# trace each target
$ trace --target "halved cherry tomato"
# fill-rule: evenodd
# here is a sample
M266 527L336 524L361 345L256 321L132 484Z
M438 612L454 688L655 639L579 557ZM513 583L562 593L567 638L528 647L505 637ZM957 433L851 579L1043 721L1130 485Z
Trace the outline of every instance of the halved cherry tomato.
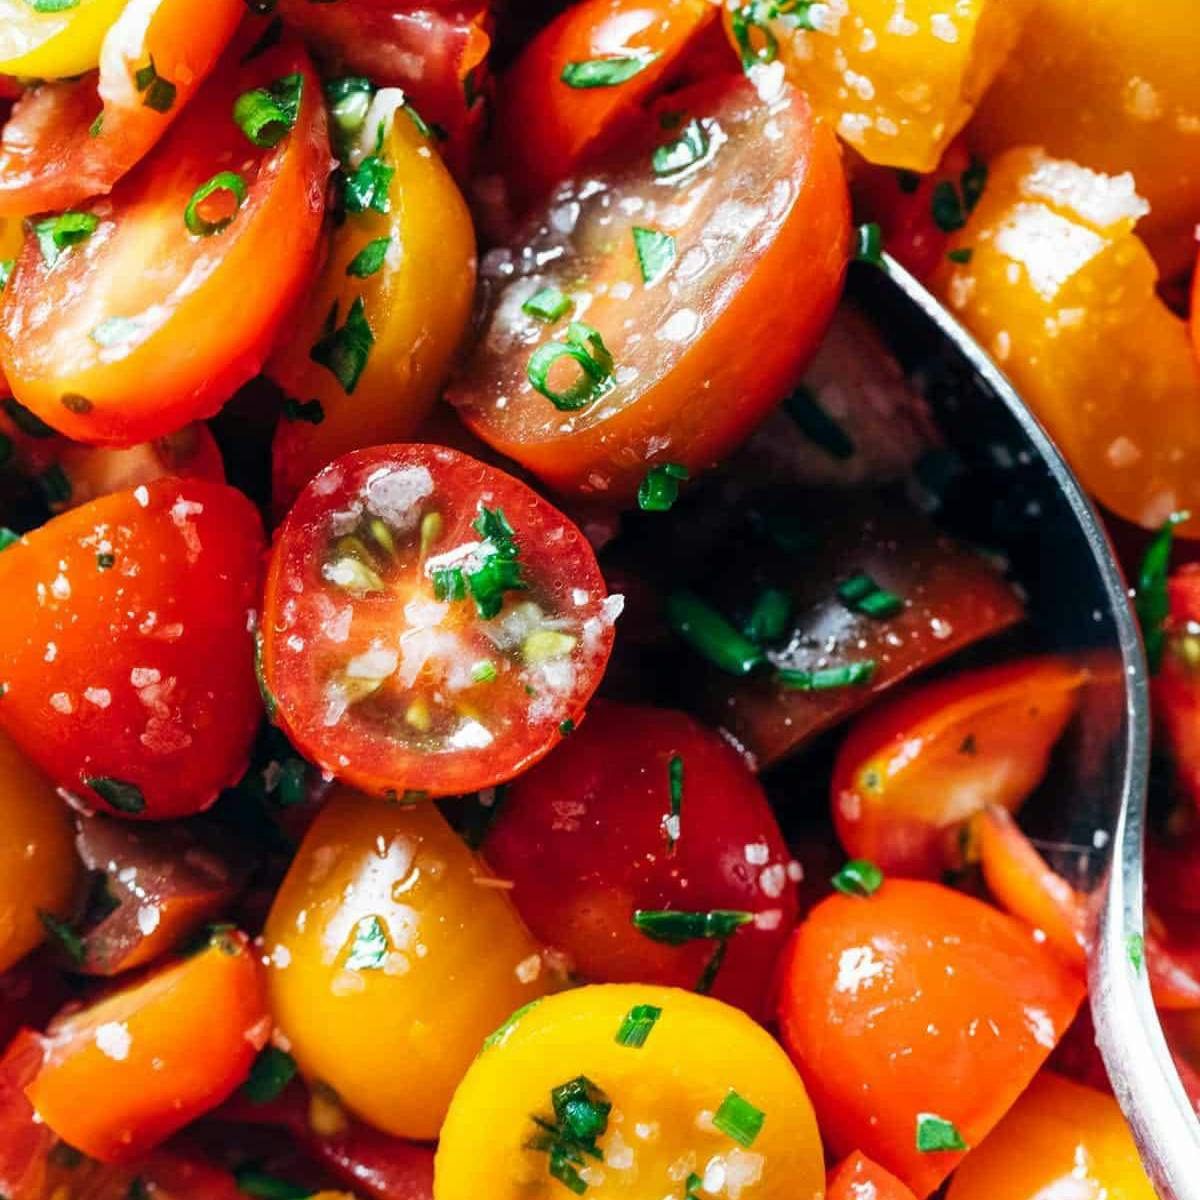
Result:
M680 712L596 701L579 730L535 768L509 784L484 844L484 856L502 878L514 881L513 900L537 936L566 954L578 975L597 982L645 982L691 987L705 977L714 995L759 1017L765 1016L776 959L797 918L795 867L789 877L790 855L761 787L733 750L722 739ZM634 925L635 910L705 912L716 909L745 912L747 923L718 940L700 938L672 943L653 939ZM714 956L721 969L709 981Z
M115 189L111 197L85 210L96 226L75 245L30 236L11 276L0 315L0 360L15 396L49 425L81 441L128 445L174 432L187 422L215 412L232 392L260 369L274 334L309 277L324 209L324 186L331 162L320 85L302 48L285 42L241 64L235 53L196 96L150 160ZM276 84L283 90L285 107L295 100L295 125L272 147L255 145L230 116L240 95Z
M990 803L1015 812L1042 778L1052 749L1075 711L1077 691L1085 678L1081 670L1061 658L1036 658L961 673L893 695L856 724L839 751L831 786L832 811L839 838L849 857L870 859L889 874L938 879L946 865L946 833Z
M93 21L104 15L104 26L96 25L95 34L103 36L103 46L75 68L51 73L33 69L26 74L74 76L100 63L99 73L33 86L19 99L0 137L0 215L13 216L70 208L86 198L107 193L160 139L205 79L233 35L245 8L235 0L147 0L133 5L104 0L83 0L82 10ZM0 8L27 8L26 0L0 0ZM14 19L0 16L0 30Z
M1171 751L1176 774L1187 794L1200 810L1200 639L1196 632L1200 618L1200 563L1188 563L1170 576L1167 583L1168 615L1164 624L1165 647L1158 672L1152 683L1155 716L1161 724Z
M81 1010L65 1013L52 1024L41 1042L42 1061L25 1093L41 1121L73 1147L103 1162L130 1162L225 1099L244 1079L271 1029L261 968L244 935L217 931L207 947L191 957L181 959Z
M856 1152L845 1159L827 1174L826 1200L915 1200L912 1191L898 1179L862 1154Z
M1156 1193L1141 1164L1136 1146L1115 1099L1108 1095L1044 1071L1030 1086L990 1135L960 1166L950 1183L947 1200L1045 1200L1049 1197L1118 1197L1122 1200L1154 1200Z
M242 774L262 711L253 672L252 628L264 538L257 513L241 493L223 485L167 478L128 492L101 498L57 517L0 553L0 591L6 602L5 635L0 641L1 727L61 787L95 807L130 817L163 818L190 814L207 806Z
M347 451L411 438L438 398L470 319L475 280L475 239L469 211L440 158L430 153L428 136L400 106L401 92L380 93L363 124L365 144L351 160L373 154L394 171L387 195L388 212L349 213L336 231L318 282L282 343L274 351L266 370L289 397L273 443L272 503L281 516L316 472ZM362 369L351 378L312 358L313 348L322 340L331 311L343 320L357 302L374 339ZM381 126L386 130L382 146L377 146Z
M273 1015L305 1077L331 1086L348 1109L390 1135L420 1139L435 1139L452 1094L487 1033L515 1008L541 996L553 983L531 938L508 899L433 805L404 806L340 789L334 793L310 829L276 897L264 931Z
M127 0L77 0L73 3L31 5L27 0L0 0L0 73L30 78L60 78L76 75L95 67L100 57L102 43L109 28L118 17Z
M551 1200L564 1194L564 1164L554 1150L570 1137L563 1111L569 1103L594 1116L587 1123L596 1152L594 1160L578 1151L571 1190L599 1200L632 1196L672 1196L738 1193L766 1200L823 1196L824 1168L820 1137L804 1084L772 1036L743 1013L714 999L678 989L633 984L588 986L552 996L515 1014L491 1037L459 1087L442 1130L436 1160L437 1200L471 1200L485 1193L497 1200ZM700 1190L706 1176L712 1192ZM486 1129L486 1154L479 1138Z
M526 45L519 58L500 81L498 89L496 160L503 170L510 195L520 209L543 198L556 183L575 174L587 155L638 115L641 105L662 85L688 49L717 16L717 7L709 0L585 0L571 5ZM737 67L730 55L727 65Z
M964 1156L949 1146L977 1146L1033 1077L1073 1018L1085 991L1081 980L1018 921L964 894L927 882L888 880L870 896L837 895L822 902L799 926L784 959L779 1010L782 1037L807 1082L827 1144L839 1156L860 1149L923 1197L933 1191Z
M5 1047L23 1026L41 1028L66 1001L70 993L66 978L55 962L53 954L47 948L26 956L0 975L0 1048Z
M1200 264L1194 269L1191 296L1191 333L1196 354L1200 359Z
M262 645L262 668L279 724L308 758L336 776L374 794L459 794L505 781L543 756L581 716L609 657L619 600L609 602L594 555L579 530L526 485L457 452L433 446L395 445L347 454L320 473L303 492L277 535L268 571Z
M484 266L485 300L476 350L447 394L476 433L558 489L597 496L613 505L630 502L650 466L672 464L697 473L739 443L799 378L832 314L847 261L849 222L846 188L836 141L827 127L816 122L803 96L784 85L763 100L749 81L733 76L671 94L658 107L666 133L647 115L636 137L623 142L612 165L561 185L514 243Z

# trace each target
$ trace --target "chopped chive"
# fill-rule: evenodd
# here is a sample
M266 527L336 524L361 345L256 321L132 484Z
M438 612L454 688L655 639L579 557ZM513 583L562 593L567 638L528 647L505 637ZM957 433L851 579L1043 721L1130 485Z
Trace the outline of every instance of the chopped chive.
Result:
M1146 550L1139 569L1135 598L1135 609L1141 628L1150 674L1156 674L1160 667L1165 644L1164 622L1169 613L1167 583L1175 526L1190 520L1191 514L1187 512L1178 512L1170 515L1155 535Z
M713 952L707 961L694 988L695 993L706 995L710 993L722 966L727 952L728 940L723 938L718 940Z
M137 785L111 777L97 776L87 776L82 779L84 784L98 795L113 809L128 814L140 814L145 810L146 804L142 791Z
M434 570L431 574L431 578L435 599L440 602L461 600L466 598L466 584L464 574L461 568L445 568Z
M665 616L669 627L704 658L723 671L736 676L746 676L765 661L762 649L745 637L716 611L691 591L680 589L671 593L667 601Z
M294 73L278 79L265 86L242 93L235 102L233 112L234 121L253 145L260 147L275 147L294 128L298 119L303 96L304 79L302 74Z
M765 588L758 596L743 627L743 633L753 642L760 645L780 640L788 630L792 611L790 595L786 591L776 588Z
M680 464L668 463L651 465L639 486L637 497L639 508L644 511L658 512L669 511L679 497L679 482L687 480L689 476L688 468Z
M321 338L310 348L311 361L327 368L335 377L347 395L353 394L368 360L376 339L365 314L365 305L362 297L358 296L353 300L342 327L337 327L338 305L336 300L327 317Z
M961 247L952 249L947 252L947 259L952 262L958 264L969 264L973 257L973 249L969 247Z
M598 331L582 322L571 322L567 329L565 342L552 341L543 344L535 350L528 363L527 374L530 384L560 411L575 411L587 406L608 392L614 384L614 361ZM548 377L553 366L563 358L572 358L581 368L580 376L567 390L560 392L551 387Z
M56 13L70 10L79 6L80 0L25 0L29 7L34 11L40 13Z
M436 137L435 127L430 125L412 105L405 103L402 108L422 136L431 140Z
M177 97L177 87L173 82L159 75L155 67L153 56L150 56L148 64L137 71L134 77L135 86L138 92L143 94L143 105L160 113L166 113L172 108Z
M346 275L365 279L375 274L383 267L391 241L390 235L371 240L354 257L346 268Z
M562 82L575 89L587 89L617 86L630 80L647 68L658 58L659 54L641 54L634 56L625 56L570 62L565 65L560 75Z
M666 274L676 257L676 243L674 237L659 231L635 226L632 230L633 241L643 281L648 287L657 282Z
M810 388L801 385L785 399L783 407L788 415L808 438L830 454L833 458L843 461L850 459L855 452L855 444L840 424L834 420L820 403Z
M185 209L184 221L187 228L194 236L207 237L220 233L231 225L248 194L245 182L238 173L231 171L222 171L210 178L194 192ZM204 218L199 211L200 205L213 196L224 192L233 198L234 207L231 213L214 221Z
M1137 933L1132 933L1127 936L1126 943L1126 951L1127 957L1135 972L1140 973L1145 961L1145 944L1144 935Z
M323 404L317 399L301 402L289 397L285 399L282 409L282 415L287 420L304 422L314 425L318 425L322 423L325 417Z
M858 573L845 581L838 589L838 597L849 609L879 619L889 618L904 609L904 601L900 596L881 587L866 573Z
M857 225L855 236L855 260L861 262L878 267L884 266L882 232L879 224L872 222Z
M523 303L522 311L532 317L549 322L556 321L566 314L572 306L570 299L558 289L553 287L543 287Z
M918 1113L916 1120L916 1149L923 1153L947 1151L962 1151L968 1149L967 1143L952 1122L932 1113Z
M248 1077L241 1087L241 1092L251 1104L262 1105L270 1103L280 1096L297 1073L297 1064L290 1054L269 1044L257 1056Z
M776 682L786 690L801 691L821 691L859 685L869 682L873 676L876 668L876 660L863 660L852 663L810 671L785 668L778 669L775 675Z
M712 1118L714 1126L745 1148L750 1148L759 1134L765 1121L765 1114L738 1094L735 1090L730 1089Z
M70 960L77 966L83 964L86 953L85 943L80 935L69 923L42 909L37 909L37 916L44 929L58 944Z
M621 1023L615 1038L617 1044L631 1048L642 1048L662 1013L662 1008L654 1005L636 1005L630 1010Z
M703 1181L702 1177L698 1174L694 1172L690 1172L685 1181L684 1196L684 1200L700 1200L699 1193L701 1189Z
M495 664L492 660L481 660L473 665L471 672L471 680L476 683L490 683L495 681L497 677L497 672Z
M87 133L89 138L96 138L100 136L103 130L105 113L102 109L97 115L89 127Z
M712 143L707 126L692 118L683 127L678 137L672 141L656 148L652 156L652 167L655 174L661 177L671 177L684 173L705 160L711 152Z
M846 895L865 898L874 894L882 885L884 878L882 871L872 862L862 859L848 861L831 879L832 886L839 892Z
M346 208L350 213L360 213L370 210L383 214L389 213L391 209L389 190L395 169L376 155L369 155L362 160L355 172L346 179L343 190Z
M344 965L346 970L360 971L365 970L378 970L383 968L390 948L386 931L379 917L373 915L361 919L357 924L351 949Z
M63 251L67 248L83 242L93 234L99 225L99 218L93 213L69 211L33 223L33 231L47 267L54 267Z
M694 940L724 939L732 935L736 929L753 921L755 915L745 911L717 909L706 911L660 910L636 909L631 920L635 928L654 941L671 945L681 945Z

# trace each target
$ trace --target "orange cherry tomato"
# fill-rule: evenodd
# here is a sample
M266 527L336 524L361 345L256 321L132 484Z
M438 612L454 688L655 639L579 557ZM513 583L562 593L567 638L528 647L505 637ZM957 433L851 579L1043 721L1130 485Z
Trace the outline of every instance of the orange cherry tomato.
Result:
M905 1184L862 1154L857 1152L850 1155L828 1173L826 1189L826 1200L915 1200L913 1193Z
M543 198L557 182L574 174L590 151L614 136L668 77L684 54L717 17L717 7L708 0L584 0L571 5L529 42L498 85L496 160L502 165L510 196L520 208ZM734 70L737 62L730 54L727 65Z
M839 838L850 857L870 859L889 874L937 879L946 865L946 833L990 803L1015 811L1043 777L1051 751L1073 713L1083 674L1064 659L1036 658L962 673L898 693L870 711L854 726L838 754L831 787L833 815Z
M95 223L75 245L29 236L9 282L0 314L0 361L16 398L52 427L80 441L124 445L160 437L215 411L262 366L275 332L310 276L324 209L324 186L331 162L320 84L299 44L284 42L242 64L236 52L198 93L146 165L76 219ZM255 146L230 115L243 94L278 82L296 102L295 126L273 146Z
M303 491L277 534L268 570L262 640L262 672L280 725L309 760L372 794L461 794L508 780L545 755L580 718L608 663L619 600L610 603L592 550L576 526L523 483L446 447L395 445L354 452L329 465Z
M270 1027L262 969L243 934L217 932L203 951L175 962L85 1008L68 1012L53 1022L42 1041L42 1063L25 1092L40 1120L71 1146L102 1162L132 1161L225 1099L247 1076L256 1055L268 1038Z
M245 10L240 0L154 0L126 7L106 32L100 53L100 68L77 79L42 83L27 90L18 101L0 139L0 216L15 216L70 208L88 197L104 194L149 151L167 130L206 78L237 28Z
M838 1156L860 1149L922 1197L932 1192L963 1158L962 1148L978 1145L1033 1077L1075 1015L1085 990L1079 978L1019 922L979 901L933 883L889 879L869 897L836 895L820 903L798 927L782 964L779 1007L781 1035L808 1086L827 1145Z
M252 631L264 538L257 512L242 494L224 485L166 478L128 492L104 497L57 517L0 553L0 593L6 597L5 636L0 641L0 726L63 789L99 810L152 819L187 815L205 807L242 775L262 712L252 665Z
M833 312L847 260L850 216L840 156L833 133L814 119L805 98L784 84L765 101L745 77L731 76L670 94L658 108L667 132L647 117L610 166L563 184L508 249L491 254L481 269L485 299L479 343L447 395L476 434L559 490L593 495L613 505L631 502L650 466L672 464L697 474L739 443L799 379Z
M1111 1197L1123 1200L1154 1200L1156 1193L1141 1164L1134 1140L1113 1097L1045 1071L1030 1086L982 1145L966 1158L951 1180L946 1200L1045 1200L1049 1197Z

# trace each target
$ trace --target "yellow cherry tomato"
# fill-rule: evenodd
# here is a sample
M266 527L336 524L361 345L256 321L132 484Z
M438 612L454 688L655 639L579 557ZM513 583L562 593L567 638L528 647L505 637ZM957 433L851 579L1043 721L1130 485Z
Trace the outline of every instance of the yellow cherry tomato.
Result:
M952 237L949 253L967 262L944 260L930 283L1008 374L1049 431L1089 491L1120 517L1156 528L1174 511L1187 509L1198 515L1179 529L1184 536L1200 536L1200 368L1193 355L1186 324L1167 308L1155 291L1158 272L1147 248L1132 231L1146 210L1129 177L1106 177L1031 149L1015 149L993 161L984 194L964 228Z
M347 1108L389 1134L422 1140L436 1137L454 1089L485 1038L513 1009L545 993L550 982L536 945L508 899L432 804L404 805L337 788L307 834L275 900L264 933L273 1014L303 1074L332 1088Z
M1132 171L1139 191L1152 205L1144 233L1164 269L1189 268L1195 249L1192 233L1200 215L1200 73L1196 66L1198 9L1194 0L1160 0L1153 4L1131 4L1126 0L1037 0L1017 46L984 99L968 133L975 149L989 157L1016 145L1039 145L1052 155L1112 174Z
M273 446L274 503L283 513L307 481L333 459L358 448L409 440L439 396L470 318L475 282L475 244L472 220L463 198L420 120L409 108L394 108L401 94L393 88L377 93L364 123L365 142L354 157L370 153L393 171L384 202L389 211L350 211L334 234L328 259L291 334L271 358L266 370L289 397ZM341 327L357 304L373 339L360 374L350 385L329 367L313 361L312 348L321 341L332 313ZM387 132L380 148L375 147L381 121Z
M824 1190L823 1153L813 1111L800 1076L774 1038L741 1011L709 997L678 989L637 985L593 985L550 997L517 1014L492 1036L459 1087L443 1127L435 1167L434 1200L540 1200L562 1200L564 1183L595 1200L613 1197L749 1196L757 1200L821 1200Z
M872 163L924 172L934 169L954 136L962 129L1016 42L1033 0L873 0L821 4L813 7L784 0L769 5L760 0L726 0L726 31L746 66L780 60L793 81L807 93L818 114L827 119L841 137Z
M1140 1163L1136 1147L1115 1100L1111 1096L1049 1073L1044 1073L1035 1080L988 1137L963 1160L951 1180L947 1200L1045 1200L1051 1196L1081 1200L1154 1200L1156 1194Z
M27 0L0 0L0 74L48 79L65 78L80 74L97 66L104 35L126 5L127 0L78 0L73 6L45 4L40 12Z
M42 942L45 932L38 912L67 917L74 896L80 870L74 847L74 829L65 805L57 795L54 784L20 753L6 735L0 735L0 872L0 973Z

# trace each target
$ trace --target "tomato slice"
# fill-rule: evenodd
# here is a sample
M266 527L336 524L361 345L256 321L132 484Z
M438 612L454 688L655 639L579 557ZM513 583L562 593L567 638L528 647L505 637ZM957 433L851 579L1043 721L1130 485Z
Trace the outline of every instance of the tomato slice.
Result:
M676 92L663 100L659 115L668 132L651 121L610 166L561 185L516 242L490 255L481 268L484 290L480 341L448 395L477 434L560 490L596 495L614 504L630 502L650 466L671 463L697 473L734 447L798 380L836 306L850 243L848 205L839 152L830 129L816 122L804 97L785 85L764 100L747 79L733 76Z
M825 1200L915 1200L912 1191L896 1177L859 1152L850 1155L828 1173Z
M609 599L591 548L576 527L526 485L455 451L424 445L394 445L347 454L318 475L301 494L277 535L268 573L262 645L263 674L280 724L305 756L331 773L373 794L460 794L505 781L543 756L581 716L609 658L619 598Z
M819 904L798 928L783 962L779 1010L782 1038L807 1083L826 1142L837 1156L860 1149L922 1197L932 1192L964 1156L955 1146L976 1147L1030 1082L1072 1020L1085 992L1081 979L1021 923L975 899L933 883L888 879L871 896L836 895Z
M5 635L0 641L0 680L7 686L0 708L0 723L29 757L80 803L123 816L157 819L191 814L212 803L221 789L236 783L244 770L262 711L253 673L251 627L257 600L263 537L258 513L241 493L224 485L168 479L96 500L52 520L0 553L0 592L7 600Z
M1062 659L1039 658L961 673L896 695L868 713L851 731L839 753L831 786L832 810L839 838L849 857L870 859L888 873L937 879L946 867L945 834L990 803L1014 812L1043 777L1051 751L1074 712L1077 690L1084 680L1083 672Z
M536 936L566 953L578 975L595 982L642 982L693 988L702 978L712 994L762 1019L769 1002L776 960L797 918L796 869L762 788L737 755L720 737L678 711L595 701L583 725L555 753L509 785L483 847L484 856L500 877L513 881L512 899ZM722 938L697 937L668 943L649 936L633 923L635 911L744 912L745 922Z
M0 139L0 215L14 216L69 208L89 197L107 193L160 139L207 76L237 28L245 7L236 0L154 0L133 5L83 0L89 14L108 9L98 69L76 80L44 83L29 89L18 101ZM97 64L92 60L58 74L71 77ZM24 0L0 0L0 8L24 5Z
M714 21L718 9L708 0L586 0L571 5L532 40L498 85L496 161L502 165L510 196L521 210L530 202L542 199L558 181L573 175L596 144L613 135L663 83L698 36ZM726 66L736 65L731 55Z
M261 966L244 935L220 931L202 952L175 962L85 1008L64 1013L51 1026L42 1042L42 1064L24 1091L41 1121L71 1146L102 1162L131 1162L223 1100L247 1077L254 1058L266 1041L271 1027Z
M10 279L0 320L0 362L17 399L52 427L80 441L126 445L171 433L195 418L210 415L261 367L277 328L309 278L324 210L324 186L331 161L319 83L302 48L285 42L242 64L234 54L192 100L156 153L103 201L93 203L80 220L96 223L78 244L57 246L30 235ZM255 146L230 115L240 95L277 83L299 93L294 126L275 146ZM194 201L215 180L224 185L202 202Z

